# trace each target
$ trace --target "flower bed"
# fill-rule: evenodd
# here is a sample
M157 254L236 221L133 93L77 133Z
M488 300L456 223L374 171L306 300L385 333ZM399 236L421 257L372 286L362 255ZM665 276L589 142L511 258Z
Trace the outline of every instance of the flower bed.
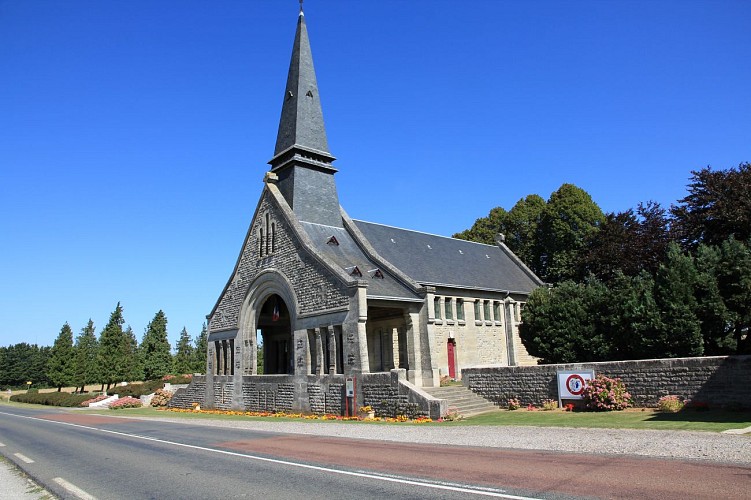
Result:
M290 413L284 412L266 412L227 410L219 410L170 408L163 410L184 413L196 413L216 415L229 415L255 417L292 418L311 420L340 421L359 421L382 422L408 422L420 424L425 423L431 423L435 420L422 416L411 419L404 415L400 415L396 417L382 417L364 418L356 416L347 417L333 414L325 414L321 415L315 414Z
M109 409L115 410L127 408L139 408L143 406L142 402L138 399L130 396L126 396L121 398L114 402L109 405Z
M90 399L88 399L80 403L80 406L84 407L88 407L91 405L90 404L102 401L108 398L109 396L105 394L100 395Z

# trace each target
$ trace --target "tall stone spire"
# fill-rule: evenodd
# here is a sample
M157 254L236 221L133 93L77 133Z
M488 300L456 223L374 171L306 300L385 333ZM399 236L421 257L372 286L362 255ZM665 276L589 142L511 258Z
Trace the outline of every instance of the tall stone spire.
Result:
M326 134L311 51L304 14L300 11L284 97L283 105L275 149L275 156L294 146L329 154Z
M340 208L333 175L337 170L331 165L335 159L329 151L310 44L304 15L301 8L298 18L296 33L288 74L274 155L270 162L273 172L278 175L278 187L300 220L335 226L342 226Z

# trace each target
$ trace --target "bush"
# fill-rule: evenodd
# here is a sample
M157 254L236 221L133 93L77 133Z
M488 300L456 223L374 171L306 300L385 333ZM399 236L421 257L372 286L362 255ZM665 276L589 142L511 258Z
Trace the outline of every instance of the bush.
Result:
M558 403L556 400L550 399L546 399L542 401L542 409L545 411L549 411L554 410L558 408Z
M674 395L669 395L661 397L658 401L658 407L659 411L669 413L676 413L684 408L685 404L678 396Z
M150 380L152 381L147 381L137 384L128 384L124 386L119 386L111 389L110 392L115 393L122 397L129 396L137 398L143 395L153 394L157 389L161 389L165 383L161 380Z
M507 404L508 411L509 410L515 410L520 409L521 405L520 401L516 398L509 398Z
M103 394L92 398L88 399L81 402L80 406L84 407L88 407L91 403L95 403L103 400L108 398L107 394Z
M76 395L65 392L33 393L22 393L11 396L10 400L16 402L32 404L38 404L63 407L75 407L80 405L80 403L91 398L87 395Z
M626 390L625 384L618 378L610 378L599 374L595 379L589 380L583 392L583 399L587 409L595 411L606 411L623 410L631 405L631 396Z
M169 391L162 389L157 389L152 398L150 404L153 407L162 407L167 405L172 397L173 393Z
M128 396L120 398L109 406L110 409L115 410L126 408L139 408L143 406L142 402L139 399Z

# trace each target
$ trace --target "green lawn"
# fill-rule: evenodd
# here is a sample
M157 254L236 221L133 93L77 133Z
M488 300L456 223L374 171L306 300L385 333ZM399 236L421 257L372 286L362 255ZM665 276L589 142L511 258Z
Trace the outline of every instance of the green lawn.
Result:
M416 425L445 426L490 425L564 427L609 428L700 431L719 432L729 429L751 427L751 411L698 410L688 410L677 413L662 413L649 409L632 409L627 411L611 412L589 412L535 411L522 410L493 412L458 421L426 424L371 422L344 422L351 425ZM151 408L108 410L92 410L86 411L116 416L160 416L189 419L267 420L275 417L252 417L237 415L227 415L196 412L186 413L156 410ZM330 421L279 418L278 421L315 422L334 422Z
M448 425L512 425L605 428L617 428L663 430L682 430L719 432L730 429L743 428L751 426L751 411L704 410L706 411L687 410L676 413L663 413L650 409L631 409L625 411L603 412L528 411L524 410L491 412Z

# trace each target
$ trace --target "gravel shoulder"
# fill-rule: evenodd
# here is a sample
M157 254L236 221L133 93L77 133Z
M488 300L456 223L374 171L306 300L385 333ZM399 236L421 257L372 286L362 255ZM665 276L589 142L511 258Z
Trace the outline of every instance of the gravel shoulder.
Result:
M212 419L187 419L164 417L147 417L144 419L195 425L242 429L280 433L338 437L339 438L450 445L596 454L627 455L658 458L705 461L745 465L751 465L751 435L728 434L704 432L545 427L501 426L456 426L446 427L414 425L395 425L295 422L277 420L265 421L216 420Z
M56 498L34 482L21 471L3 457L0 457L0 500L48 500Z

